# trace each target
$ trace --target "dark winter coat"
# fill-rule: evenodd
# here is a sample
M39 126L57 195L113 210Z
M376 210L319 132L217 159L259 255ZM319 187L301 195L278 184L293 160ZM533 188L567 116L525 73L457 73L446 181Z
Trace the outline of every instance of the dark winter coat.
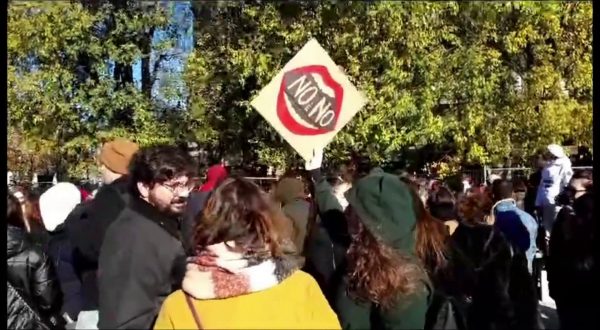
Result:
M422 286L425 292L419 292L411 296L405 297L395 306L388 310L384 310L371 303L358 301L347 294L348 281L345 276L339 286L337 292L335 307L343 329L350 329L422 329L425 321L425 315L429 300L430 294L426 286Z
M527 261L524 253L513 250L508 242L500 231L491 226L485 225L468 226L460 223L450 239L448 265L444 270L437 274L434 281L438 292L455 299L458 303L467 322L468 329L536 329L540 328L537 300L532 279L527 267Z
M548 276L550 296L555 300L567 301L571 304L575 303L583 305L597 304L597 296L594 290L590 290L596 286L598 278L594 271L598 265L594 251L594 241L597 237L597 219L593 214L593 195L589 193L575 200L573 206L564 206L559 213L553 227L550 243L550 254L547 260Z
M109 226L119 215L127 204L129 197L127 179L122 177L107 185L100 188L94 199L86 202L74 210L65 222L66 228L74 249L73 255L75 270L82 281L82 311L98 310L98 295L97 274L100 251L106 232Z
M75 270L73 254L74 251L71 242L65 229L65 225L61 224L54 231L50 233L50 238L48 246L48 254L52 259L63 294L64 302L60 314L67 313L72 320L77 320L78 314L82 309L83 303L81 285L81 281Z
M37 222L33 222L31 223L30 224L30 230L29 235L31 238L33 242L42 246L43 250L46 251L47 249L50 238L50 236L48 232L45 228L43 224L35 223Z
M333 194L332 188L326 180L322 180L320 171L312 171L313 178L318 184L315 188L315 199L318 216L314 225L310 230L305 246L305 270L315 278L329 302L333 306L335 298L335 291L342 278L344 270L342 266L346 256L346 251L350 243L346 219L343 212L343 208Z
M328 301L332 304L335 298L335 290L342 277L344 269L341 266L345 259L350 239L348 233L344 215L341 211L335 210L330 210L319 215L314 226L309 234L305 247L305 254L306 258L304 270L314 277Z
M194 232L201 213L206 203L212 192L213 191L195 191L190 194L187 202L186 207L182 221L181 228L182 240L185 250L188 255L192 255L194 252L194 244L193 240L194 236Z
M46 318L60 318L60 311L62 303L62 292L51 261L38 245L34 244L23 229L7 225L7 281L18 291L18 295L14 292L7 291L7 322L8 328L19 329L30 329L37 328L34 321L35 317L27 307L25 302L18 297L19 295L29 302L39 315Z
M528 180L527 191L524 200L524 210L531 215L535 217L535 202L539 185L541 181L542 174L542 170L538 168L538 170L530 175Z
M185 254L180 238L177 220L165 216L150 204L138 198L132 198L127 207L107 230L101 252L99 263L98 280L100 292L99 329L151 329L162 304L168 295L179 288L185 272Z

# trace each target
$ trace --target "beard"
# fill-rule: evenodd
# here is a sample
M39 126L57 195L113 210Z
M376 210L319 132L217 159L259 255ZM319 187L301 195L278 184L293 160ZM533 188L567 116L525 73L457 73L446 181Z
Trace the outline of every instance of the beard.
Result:
M171 215L178 216L182 215L184 213L187 203L187 198L183 197L177 197L172 200L170 204L169 203L168 211Z
M169 201L159 200L150 200L151 204L155 206L161 212L170 217L177 217L181 216L184 212L186 207L187 202L187 198L183 197L176 197Z

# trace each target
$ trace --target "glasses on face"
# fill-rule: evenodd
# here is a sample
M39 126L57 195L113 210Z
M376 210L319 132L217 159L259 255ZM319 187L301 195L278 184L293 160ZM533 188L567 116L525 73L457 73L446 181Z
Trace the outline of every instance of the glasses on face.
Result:
M194 181L190 181L184 184L180 183L170 184L164 184L166 183L160 184L172 193L174 194L183 193L188 193L195 187L195 183Z

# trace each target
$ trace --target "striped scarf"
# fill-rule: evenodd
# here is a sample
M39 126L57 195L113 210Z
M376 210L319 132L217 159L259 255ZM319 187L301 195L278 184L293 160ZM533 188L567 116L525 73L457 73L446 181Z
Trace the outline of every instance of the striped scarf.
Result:
M226 243L221 243L209 246L197 255L188 259L187 269L182 285L183 291L196 299L202 300L213 299L221 299L243 295L268 289L279 284L298 269L298 260L294 256L272 257L268 251L239 253L231 250L236 244L232 242Z

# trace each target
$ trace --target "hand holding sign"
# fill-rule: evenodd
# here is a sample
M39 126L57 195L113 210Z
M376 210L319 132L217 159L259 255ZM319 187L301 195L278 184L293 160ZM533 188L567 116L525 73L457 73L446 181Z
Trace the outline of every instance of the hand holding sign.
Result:
M312 39L287 63L283 69L259 94L251 104L306 161L312 160L314 149L323 149L333 138L362 107L366 102L363 97L350 82L343 72L332 60L316 40Z
M323 159L323 153L324 155L323 149L314 149L313 152L313 157L309 160L306 161L305 166L305 170L309 171L321 168Z

